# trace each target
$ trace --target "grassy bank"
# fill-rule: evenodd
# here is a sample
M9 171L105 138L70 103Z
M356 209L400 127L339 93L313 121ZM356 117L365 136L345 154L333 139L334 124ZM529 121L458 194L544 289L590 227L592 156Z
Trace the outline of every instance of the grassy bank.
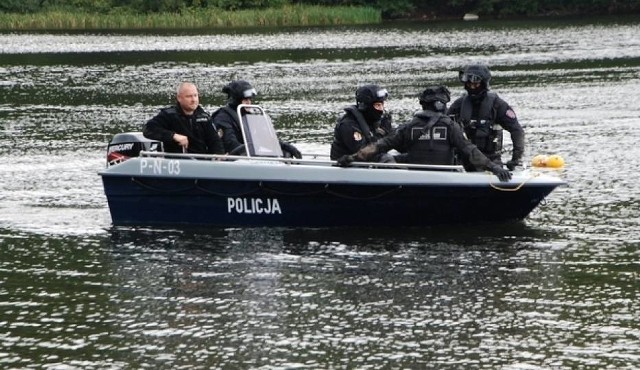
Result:
M202 28L222 28L268 26L303 26L326 25L366 24L382 22L380 11L367 7L332 7L310 6L287 6L282 8L274 9L227 11L212 9L208 9L201 11L186 11L179 14L158 13L154 14L92 14L56 11L52 12L29 14L0 14L0 30L64 30L119 29L179 29Z

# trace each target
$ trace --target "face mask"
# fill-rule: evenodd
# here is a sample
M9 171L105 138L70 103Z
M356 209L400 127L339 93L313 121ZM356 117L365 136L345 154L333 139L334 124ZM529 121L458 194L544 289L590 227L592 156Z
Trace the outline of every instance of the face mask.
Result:
M380 120L384 112L385 111L380 111L375 109L371 107L362 113L368 123L371 123L376 122Z

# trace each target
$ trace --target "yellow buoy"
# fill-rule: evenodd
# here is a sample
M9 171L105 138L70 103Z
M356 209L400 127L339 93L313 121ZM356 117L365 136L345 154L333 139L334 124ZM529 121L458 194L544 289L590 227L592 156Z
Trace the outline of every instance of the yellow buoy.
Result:
M532 160L531 164L532 164L533 167L546 167L548 158L546 155L536 155Z
M564 167L565 162L563 158L559 155L552 155L548 157L546 162L546 166L552 168L560 168Z

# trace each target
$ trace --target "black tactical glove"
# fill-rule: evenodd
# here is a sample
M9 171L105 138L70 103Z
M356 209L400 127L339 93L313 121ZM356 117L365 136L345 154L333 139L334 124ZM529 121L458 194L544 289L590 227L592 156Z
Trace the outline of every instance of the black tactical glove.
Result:
M375 132L378 137L383 137L389 134L384 127L384 126L389 125L387 126L392 127L392 117L390 112L385 112L382 116L380 121L380 125L375 129Z
M391 112L384 112L381 118L381 123L383 124L387 124L391 126L393 121Z
M500 181L504 182L508 181L512 178L512 174L501 166L494 163L493 162L489 168L489 169L492 173L498 177Z
M515 168L522 165L522 164L521 160L517 159L511 159L506 163L506 167L511 171L515 170Z
M284 152L288 152L291 156L295 158L299 159L303 158L301 153L296 147L291 144L284 142L280 142L281 148Z
M354 161L355 157L354 155L344 155L337 159L337 162L338 166L342 167L346 167L350 166L353 161Z
M378 147L374 144L370 144L362 148L355 154L356 158L355 159L362 161L367 161L371 159L373 157L378 154Z

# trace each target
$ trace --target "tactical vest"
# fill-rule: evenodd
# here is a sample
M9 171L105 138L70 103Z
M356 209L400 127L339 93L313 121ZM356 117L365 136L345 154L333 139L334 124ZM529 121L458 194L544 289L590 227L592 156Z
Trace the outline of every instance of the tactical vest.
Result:
M485 154L499 154L502 149L503 141L503 135L502 128L499 124L495 123L497 113L494 108L494 104L497 98L497 94L492 92L488 92L481 103L476 117L472 117L473 107L472 100L468 95L464 97L460 109L459 119L462 124L468 139L473 143Z
M441 113L429 111L422 111L415 114L411 124L406 129L409 133L412 143L407 151L408 161L412 163L443 165L449 165L454 164L454 150L450 143L449 138L451 127L454 123L448 117Z
M343 109L351 114L355 117L362 134L365 141L365 146L366 144L375 143L376 139L373 134L362 113L354 106L350 106Z
M212 114L212 118L215 118L220 112L224 110L226 112L233 118L234 122L234 127L231 127L238 133L240 133L239 139L243 138L241 134L240 119L237 113L237 112L228 106L223 106L217 110Z

